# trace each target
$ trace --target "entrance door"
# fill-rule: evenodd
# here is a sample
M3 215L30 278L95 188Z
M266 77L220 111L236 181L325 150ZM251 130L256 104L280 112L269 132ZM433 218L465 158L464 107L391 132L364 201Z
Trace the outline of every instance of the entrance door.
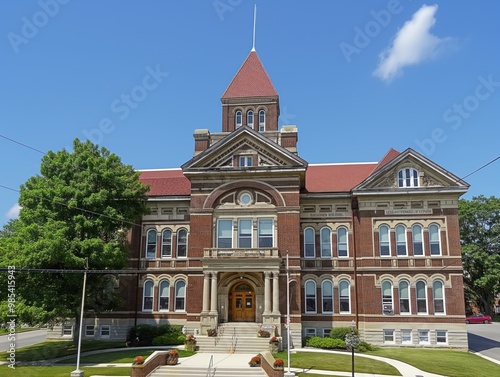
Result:
M235 322L255 322L255 293L252 287L246 283L242 282L234 286L230 292L229 303L230 303L229 312L229 320Z

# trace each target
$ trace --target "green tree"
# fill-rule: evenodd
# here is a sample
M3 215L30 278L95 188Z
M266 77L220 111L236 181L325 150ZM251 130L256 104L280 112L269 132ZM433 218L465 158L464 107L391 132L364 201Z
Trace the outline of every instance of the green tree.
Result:
M7 225L0 235L1 261L2 267L13 265L17 268L58 269L62 272L52 273L29 272L16 274L16 295L19 305L19 311L34 322L58 321L64 318L79 318L83 277L83 273L68 273L63 270L83 270L87 259L89 270L123 269L126 265L129 253L126 244L126 233L146 211L146 193L149 189L139 181L139 174L131 166L123 164L119 157L104 148L100 149L89 141L83 142L75 139L72 151L48 152L42 159L40 174L32 177L21 187L19 203L22 207L18 221ZM114 275L89 273L87 279L86 310L102 311L114 309L121 303L115 288L117 279Z
M500 292L500 198L479 196L474 198L470 201L463 199L459 201L459 218L464 272L465 294L466 299L475 303L481 312L488 314L492 314L495 295Z

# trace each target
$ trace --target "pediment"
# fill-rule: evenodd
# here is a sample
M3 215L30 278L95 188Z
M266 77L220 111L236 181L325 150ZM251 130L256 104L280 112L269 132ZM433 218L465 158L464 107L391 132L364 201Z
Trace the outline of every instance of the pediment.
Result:
M193 158L182 166L183 171L218 170L245 171L252 170L267 169L306 168L307 162L270 139L247 127L241 127L215 143L206 150ZM251 166L240 166L240 157L245 157L249 159Z
M376 192L387 191L396 191L446 189L468 190L469 185L461 179L433 162L417 152L409 148L383 167L377 170L352 190L355 191L372 191ZM418 186L410 186L400 187L399 182L399 173L401 170L406 171L416 171L418 176Z

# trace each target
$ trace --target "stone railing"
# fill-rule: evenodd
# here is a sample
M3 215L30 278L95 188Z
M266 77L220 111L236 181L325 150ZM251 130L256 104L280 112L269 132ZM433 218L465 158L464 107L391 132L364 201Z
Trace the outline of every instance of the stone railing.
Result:
M263 248L240 249L240 248L231 249L207 248L204 251L204 258L278 258L279 256L278 248L265 249Z
M168 351L155 351L145 360L143 364L133 364L131 370L131 377L147 377L151 373L158 367L166 364L167 357Z
M270 352L265 352L261 354L261 364L262 368L267 375L269 377L283 377L284 375L284 367L280 368L276 368L272 366L274 365L275 359Z

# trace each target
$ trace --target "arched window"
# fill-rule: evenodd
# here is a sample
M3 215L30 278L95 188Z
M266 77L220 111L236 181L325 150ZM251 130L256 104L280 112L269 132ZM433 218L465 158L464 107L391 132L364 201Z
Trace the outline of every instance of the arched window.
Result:
M432 256L441 255L440 236L440 230L438 225L434 224L433 224L429 226L430 251L430 255Z
M399 170L398 175L398 186L401 187L419 187L419 179L418 175L419 175L417 170L412 168L407 168Z
M314 258L315 256L315 230L312 228L306 228L304 231L304 249L305 257L308 258Z
M235 127L237 128L241 126L242 126L242 112L238 110L235 115Z
M404 280L399 282L399 308L400 314L409 314L411 313L410 302L410 296L409 283Z
M348 233L346 228L342 227L341 227L337 229L337 249L338 257L348 257Z
M396 235L396 245L397 255L400 256L407 256L406 227L402 225L397 225L395 229Z
M417 308L417 313L420 314L427 314L427 290L426 283L423 281L418 281L416 284L416 288Z
M333 284L331 280L324 280L321 287L322 289L322 312L325 313L333 313Z
M391 282L386 280L387 281L383 281L381 286L382 290L382 304L383 314L392 314L394 313L393 308L393 287Z
M160 282L159 287L159 307L158 305L159 310L169 311L169 307L170 286L170 284L168 281L164 280Z
M348 281L344 280L343 280L339 282L339 312L342 313L350 313L350 285Z
M421 225L416 224L412 226L412 234L413 252L414 256L423 256L424 254L423 241L423 229Z
M149 280L144 281L143 290L143 311L152 311L153 309L154 292L154 288L153 281Z
M161 254L162 258L168 258L172 256L172 231L169 229L165 229L162 233L162 245Z
M177 257L179 258L183 258L187 257L187 230L185 229L180 229L177 234Z
M250 109L247 113L247 126L253 128L254 122L254 112L251 110Z
M321 257L324 258L328 258L332 256L331 241L331 232L330 228L326 227L322 228L320 233L321 243Z
M157 235L157 231L153 229L149 229L147 233L146 250L146 258L155 258L156 256Z
M439 280L435 280L433 283L433 295L434 313L437 314L445 314L444 295L444 287L443 282Z
M379 240L380 256L390 256L390 248L389 231L389 227L386 225L381 225L379 228Z
M306 313L316 313L316 284L313 280L309 280L305 282L305 294L306 298L305 303L305 309Z
M266 121L266 115L264 110L260 110L259 113L259 131L265 131L266 129L265 123Z
M185 289L186 283L182 280L178 280L175 284L175 311L185 311Z

